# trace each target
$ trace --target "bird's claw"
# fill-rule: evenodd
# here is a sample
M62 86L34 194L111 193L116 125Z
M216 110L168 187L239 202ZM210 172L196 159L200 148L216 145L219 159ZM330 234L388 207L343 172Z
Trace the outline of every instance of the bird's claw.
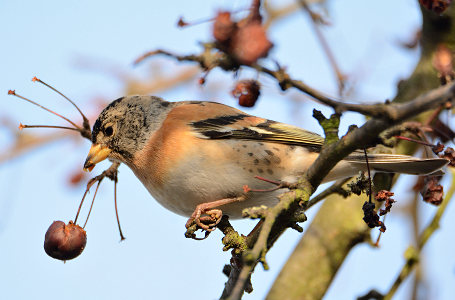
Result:
M188 230L195 223L198 229L199 228L205 231L210 232L216 229L216 227L220 222L223 215L221 209L206 209L203 204L197 206L191 217L188 220L185 226Z
M186 225L187 231L185 235L186 237L196 239L200 239L202 238L196 238L195 233L198 229L202 229L205 233L205 237L203 239L207 237L210 233L216 229L216 227L220 222L222 218L223 214L221 210L216 207L236 202L243 201L246 199L245 195L235 197L222 199L210 202L203 203L198 205L187 222Z

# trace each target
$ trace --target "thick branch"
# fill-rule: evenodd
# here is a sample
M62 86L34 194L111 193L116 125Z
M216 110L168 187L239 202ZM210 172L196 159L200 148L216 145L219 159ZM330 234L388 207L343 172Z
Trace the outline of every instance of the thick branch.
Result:
M387 112L383 104L370 105L368 104L355 104L345 103L327 96L320 92L312 88L299 80L292 79L282 68L278 68L278 70L274 71L258 64L254 64L248 67L253 68L260 72L270 75L276 79L282 90L293 87L301 91L310 96L320 103L333 107L336 112L340 113L344 111L352 111L361 113L368 116L380 116ZM215 49L213 44L204 44L205 49L201 54L189 55L178 55L165 50L160 49L148 52L137 59L134 63L138 64L148 57L158 55L163 55L174 58L179 61L197 62L203 70L210 70L216 67L219 67L227 71L236 71L240 66L232 57Z
M380 133L390 127L404 121L425 111L438 106L454 98L455 92L455 82L451 84L431 91L405 104L395 104L387 105L387 113L384 117L378 118L374 118L368 121L361 127L353 130L337 142L328 146L323 149L315 162L310 167L307 173L310 181L314 189L319 185L322 180L335 165L343 158L355 150L361 148L365 148L375 143Z
M281 88L284 90L290 87L293 87L303 92L312 97L319 102L328 106L330 106L338 113L348 111L357 112L367 116L378 117L387 117L392 119L403 118L409 118L413 111L413 109L405 106L410 104L406 104L402 107L398 104L357 104L345 103L325 95L307 85L299 80L292 79L285 71L280 68L276 71L267 68L259 65L252 66L259 71L267 74L275 78L278 82ZM429 105L432 105L434 97L438 97L438 95L426 95L419 97L418 105L425 105L425 107L419 108L420 112L424 111L430 108ZM447 92L442 88L432 92L443 95L444 96ZM404 107L408 116L403 116L401 112ZM419 99L423 97L426 99Z

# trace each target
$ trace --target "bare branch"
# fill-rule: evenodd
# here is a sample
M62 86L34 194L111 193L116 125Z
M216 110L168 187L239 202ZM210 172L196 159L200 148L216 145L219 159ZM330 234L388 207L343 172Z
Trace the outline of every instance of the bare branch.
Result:
M342 73L338 65L331 49L320 28L319 29L319 24L321 24L321 16L313 12L309 6L306 0L299 0L300 5L309 15L311 19L311 24L314 31L321 45L336 76L337 81L338 85L339 95L342 95L345 85L346 76Z

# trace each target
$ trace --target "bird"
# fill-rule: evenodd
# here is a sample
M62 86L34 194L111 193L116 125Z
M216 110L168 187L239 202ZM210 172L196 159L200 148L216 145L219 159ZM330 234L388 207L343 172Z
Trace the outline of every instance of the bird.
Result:
M277 197L284 189L273 189L271 182L296 182L299 176L303 174L317 158L324 143L324 138L318 134L290 125L251 115L232 107L220 103L203 101L186 101L170 102L156 96L134 95L120 98L112 102L100 113L92 129L92 144L84 164L84 171L91 171L95 165L106 159L127 165L150 193L162 206L175 213L189 218L186 226L196 223L202 229L213 230L223 214L235 219L240 218L244 208L264 205L271 206L279 202ZM368 154L369 166L373 171L422 175L430 174L443 168L449 161L442 158L422 158L392 154ZM364 152L357 151L342 160L328 173L323 182L351 177L367 170Z

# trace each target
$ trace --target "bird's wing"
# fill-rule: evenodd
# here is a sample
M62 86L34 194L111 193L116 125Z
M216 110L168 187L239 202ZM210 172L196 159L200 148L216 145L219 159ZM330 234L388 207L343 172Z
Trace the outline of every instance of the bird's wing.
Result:
M277 143L290 145L303 146L313 148L316 152L320 149L324 142L324 138L317 134L309 131L304 130L298 127L261 118L245 114L238 110L229 107L223 106L225 108L223 114L210 118L205 118L199 121L195 121L188 123L199 138L210 139L227 139L252 140Z

